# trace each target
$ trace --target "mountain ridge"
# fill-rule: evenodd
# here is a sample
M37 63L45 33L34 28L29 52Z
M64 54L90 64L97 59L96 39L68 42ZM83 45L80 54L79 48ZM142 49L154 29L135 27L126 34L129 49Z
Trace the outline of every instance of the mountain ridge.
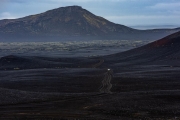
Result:
M140 47L136 48L123 52L105 56L102 58L106 61L105 63L107 67L113 68L117 70L120 68L126 68L134 66L139 67L144 65L148 66L149 65L154 67L155 66L179 66L180 62L180 48L179 50L180 42L180 31L175 33L174 33L163 38L145 45Z
M67 7L62 7L44 12L39 14L27 16L22 18L7 20L9 19L1 20L0 21L0 37L1 35L0 41L14 41L18 40L27 41L42 41L44 38L44 41L48 41L71 40L89 40L104 39L108 40L115 39L124 39L128 40L139 39L158 39L166 35L176 32L180 30L180 28L174 29L169 29L141 30L137 30L123 25L117 24L116 24L105 19L103 17L97 16L83 8L79 6L69 6Z

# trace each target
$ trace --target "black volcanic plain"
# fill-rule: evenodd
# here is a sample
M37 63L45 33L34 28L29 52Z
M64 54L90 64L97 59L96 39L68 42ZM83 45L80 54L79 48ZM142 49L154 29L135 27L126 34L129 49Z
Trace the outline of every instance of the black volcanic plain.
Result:
M88 119L109 120L113 119L130 120L149 120L180 119L180 69L179 62L180 64L180 32L175 33L141 47L120 53L98 57L75 57L71 58L31 56L25 56L9 55L0 58L0 119L50 119ZM53 10L35 16L31 16L15 20L15 22L28 20L30 17L37 22L35 18L43 17L47 14L51 15L56 11L61 14L65 13L72 16L71 11L86 11L80 7L67 7ZM113 87L107 92L100 91L102 87L107 89L111 83ZM6 20L0 22L1 27L4 25ZM134 29L128 28L127 34L128 32ZM28 36L32 33L27 31ZM93 15L87 11L83 14L87 13ZM12 20L8 20L7 25ZM103 83L105 79L108 83ZM98 35L103 32L101 30ZM37 34L45 34L45 32ZM47 21L53 19L49 18Z

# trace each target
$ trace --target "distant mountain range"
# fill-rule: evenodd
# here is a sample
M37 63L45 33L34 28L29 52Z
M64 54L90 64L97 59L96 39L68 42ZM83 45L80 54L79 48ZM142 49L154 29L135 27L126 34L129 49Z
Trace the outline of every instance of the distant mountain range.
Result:
M180 28L172 29L164 29L142 30L138 30L122 25L113 23L101 17L97 16L86 10L78 6L70 6L66 7L63 7L51 10L40 14L28 16L23 18L15 19L8 19L0 20L0 42L19 41L49 41L72 40L111 40L115 39L126 40L154 40L159 39L167 35L171 34L180 30Z

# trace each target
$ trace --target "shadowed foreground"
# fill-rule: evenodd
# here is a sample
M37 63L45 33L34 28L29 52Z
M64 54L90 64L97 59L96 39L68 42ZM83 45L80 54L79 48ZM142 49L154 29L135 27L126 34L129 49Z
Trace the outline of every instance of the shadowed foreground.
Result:
M73 68L51 69L53 68L45 69L34 69L1 71L0 76L1 80L0 87L1 88L0 115L1 119L40 119L58 119L62 118L67 119L123 119L125 120L130 119L176 119L180 119L180 93L179 68L169 68L165 67L160 69L155 67L147 70L144 69L138 70L132 67L131 72L119 72L114 73L112 78L111 73L107 73L107 69L91 68ZM104 80L112 84L112 89L102 85L107 85L102 81Z
M180 69L179 65L180 51L179 47L180 45L179 39L180 33L177 33L142 47L125 52L97 58L54 58L23 56L8 56L0 58L0 119L7 119L55 119L106 119L137 120L141 119L146 120L162 120L167 119L171 120L180 119Z

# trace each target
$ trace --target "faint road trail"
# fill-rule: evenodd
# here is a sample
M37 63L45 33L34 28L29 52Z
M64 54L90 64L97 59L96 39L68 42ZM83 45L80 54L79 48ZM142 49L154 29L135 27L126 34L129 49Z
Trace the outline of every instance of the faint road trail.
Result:
M112 74L112 70L108 69L107 70L107 71L104 76L104 79L102 81L102 87L100 88L100 92L103 93L111 93L110 89L112 88L111 80L112 80L113 75Z
M112 76L113 73L111 69L106 69L108 70L104 73L104 77L102 81L102 85L100 89L100 92L103 93L111 93L110 89L112 88L111 79L112 81L113 75ZM96 68L100 66L104 63L104 59L99 59L99 62L93 65L92 64L92 68Z
M92 64L92 68L96 68L103 64L104 63L104 59L99 59L99 62L93 65Z

